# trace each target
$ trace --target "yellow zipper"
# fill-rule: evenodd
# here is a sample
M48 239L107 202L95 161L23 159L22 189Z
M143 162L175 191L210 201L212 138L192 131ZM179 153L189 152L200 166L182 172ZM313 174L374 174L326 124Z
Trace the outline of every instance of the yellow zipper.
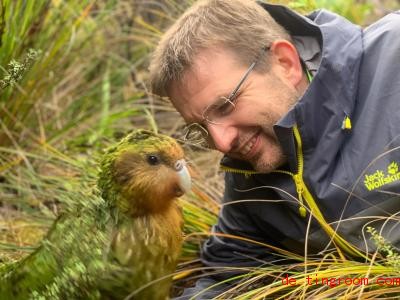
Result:
M273 170L275 171L271 171L271 173L282 173L291 176L294 181L296 189L298 195L299 205L299 212L300 216L304 218L306 217L306 213L307 211L304 205L303 198L303 193L302 180L300 179L298 174L295 174L291 172L283 170ZM248 170L243 170L229 167L222 165L221 164L220 169L220 170L226 172L240 174L245 175L243 176L248 177L255 174L263 174L260 172Z
M260 174L260 172L247 170L243 170L229 167L222 165L220 167L221 172L222 171L232 173L241 174L246 176L247 177L251 175L258 174Z
M298 167L297 174L294 175L294 179L296 184L296 188L298 192L300 191L302 197L306 202L310 210L313 215L317 220L326 233L331 237L340 253L340 248L342 249L350 255L364 258L368 260L368 256L367 256L339 235L326 221L324 217L310 192L304 182L303 177L304 162L303 158L301 137L297 125L293 126L293 131L295 138L297 146L297 155Z
M289 175L293 178L298 196L299 204L299 213L302 218L306 217L307 211L303 201L305 201L314 217L315 217L323 229L334 242L340 255L341 253L340 249L342 249L350 255L364 258L369 260L368 256L367 256L339 235L326 221L314 199L304 182L303 178L304 162L302 150L302 143L300 133L296 124L293 129L293 131L296 142L296 153L298 166L297 173L295 174L289 171L279 170L272 171L272 173L283 173ZM222 166L221 165L221 170L227 172L242 174L247 177L256 174L260 174L260 172L255 171L243 170Z

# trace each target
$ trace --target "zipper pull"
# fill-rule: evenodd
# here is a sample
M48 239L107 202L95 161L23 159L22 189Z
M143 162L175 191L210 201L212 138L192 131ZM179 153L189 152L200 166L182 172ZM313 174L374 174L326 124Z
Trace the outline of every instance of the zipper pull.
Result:
M299 213L302 218L305 218L307 214L307 211L303 204L301 204L301 206L299 208Z
M346 115L343 121L342 126L342 130L351 130L352 126L351 121L351 119Z
M303 192L302 182L299 176L301 175L297 174L294 174L293 177L295 182L296 188L297 194L298 192L299 208L299 215L303 218L305 218L307 213L307 211L304 205L303 198L302 196Z

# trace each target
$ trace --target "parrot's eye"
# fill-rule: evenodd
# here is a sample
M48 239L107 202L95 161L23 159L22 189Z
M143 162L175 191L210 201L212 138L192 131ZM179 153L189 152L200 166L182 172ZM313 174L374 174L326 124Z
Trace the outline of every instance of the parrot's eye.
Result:
M160 163L160 159L155 155L148 155L147 158L148 163L151 165L156 165Z

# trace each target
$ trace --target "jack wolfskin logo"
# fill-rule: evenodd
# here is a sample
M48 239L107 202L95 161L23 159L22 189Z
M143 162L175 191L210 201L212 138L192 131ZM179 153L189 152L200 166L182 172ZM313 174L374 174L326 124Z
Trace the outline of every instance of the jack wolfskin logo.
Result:
M395 162L393 162L388 165L387 169L387 173L381 170L377 170L375 173L371 174L366 174L365 177L364 184L368 191L372 191L373 190L381 187L387 184L389 184L395 181L400 181L400 174L398 164Z
M392 162L388 167L388 173L392 175L393 175L397 173L398 173L398 164L396 162Z

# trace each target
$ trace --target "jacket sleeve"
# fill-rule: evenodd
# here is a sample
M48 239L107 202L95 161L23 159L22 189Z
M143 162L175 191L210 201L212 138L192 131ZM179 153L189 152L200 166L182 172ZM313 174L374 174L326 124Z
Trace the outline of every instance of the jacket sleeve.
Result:
M277 247L277 243L274 240L274 232L267 230L262 230L254 219L253 211L266 204L256 199L276 199L277 195L273 191L265 189L257 190L253 192L243 192L237 191L247 189L255 183L245 179L243 175L240 175L228 173L225 177L225 190L222 208L219 215L218 222L212 229L212 234L204 244L201 253L201 261L205 267L209 267L203 277L197 281L195 287L186 289L181 297L176 299L182 300L185 299L210 299L215 297L222 292L230 288L232 283L229 284L221 282L227 279L232 278L236 275L242 274L247 267L254 267L267 264L276 258L271 253L268 247L242 239L246 239L271 244ZM230 235L242 238L228 237L225 235ZM237 200L248 200L245 202L241 202ZM236 268L243 269L240 271Z

